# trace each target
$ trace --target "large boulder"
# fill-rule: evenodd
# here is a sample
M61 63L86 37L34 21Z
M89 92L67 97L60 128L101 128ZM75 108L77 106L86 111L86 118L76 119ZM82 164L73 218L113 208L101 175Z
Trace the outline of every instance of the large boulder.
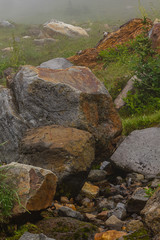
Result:
M52 172L51 171L36 167L22 164L13 162L13 163L0 167L1 174L6 175L8 180L7 180L9 185L12 182L13 187L14 185L18 195L19 201L15 201L14 206L12 210L12 215L18 215L27 211L38 211L46 208L52 205L52 202L56 191L57 179L56 175ZM18 203L20 202L21 204Z
M18 143L22 136L24 131L26 130L26 126L23 120L18 113L16 108L13 102L13 97L10 90L4 87L0 86L0 143L6 143L2 146L0 146L0 164L18 160L19 156L18 151Z
M127 137L125 139L114 153L111 158L111 161L118 167L126 171L131 172L135 172L140 173L146 176L152 175L156 175L160 173L160 160L159 162L160 156L159 146L160 140L160 128L159 128L153 127L155 128L150 128L142 130L138 130L134 131Z
M158 188L154 194L148 201L146 205L142 211L141 212L144 218L144 220L146 224L154 233L154 234L158 234L159 233L160 225L160 188Z
M77 37L75 36L82 37L88 37L88 33L83 28L71 25L72 24L66 24L66 23L55 20L51 19L53 20L49 20L51 21L45 23L44 25L44 29L50 36L54 36L55 34L59 34L64 35L70 37Z
M20 115L28 124L29 127L36 127L53 124L67 126L85 130L93 134L96 141L96 155L101 159L104 155L105 159L112 152L116 142L115 138L116 138L120 135L122 128L120 119L113 105L112 98L104 86L93 74L88 68L82 67L71 67L66 69L56 70L42 68L38 68L31 66L23 66L15 77L13 87L12 87Z
M42 68L57 69L65 69L70 67L74 65L67 60L68 59L62 58L55 58L53 59L52 59L46 62L43 62L42 65L41 63L39 67Z
M21 157L21 162L48 169L54 172L58 177L58 188L57 192L73 196L77 195L83 185L85 180L87 177L95 156L94 140L91 134L87 132L73 128L67 128L59 126L52 125L50 126L41 127L34 129L28 130L26 134L22 140L20 149L22 154Z

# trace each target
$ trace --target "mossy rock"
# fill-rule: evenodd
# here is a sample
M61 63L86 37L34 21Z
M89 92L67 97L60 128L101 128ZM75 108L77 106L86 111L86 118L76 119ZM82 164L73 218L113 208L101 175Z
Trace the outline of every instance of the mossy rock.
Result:
M69 240L67 239L74 240L86 240L93 239L95 232L99 231L97 230L99 229L95 226L89 223L80 221L72 218L64 217L60 217L54 218L55 217L51 218L44 219L38 222L37 225L38 229L41 229L41 232L48 237L53 238L60 240Z
M17 240L26 232L28 232L35 233L35 234L40 232L40 231L36 225L29 223L24 225L20 227L19 226L19 230L18 228L17 230L13 232L13 236L11 237L6 238L6 240Z
M123 237L124 240L150 240L151 238L148 233L146 229L143 228L139 230L132 233L128 235Z

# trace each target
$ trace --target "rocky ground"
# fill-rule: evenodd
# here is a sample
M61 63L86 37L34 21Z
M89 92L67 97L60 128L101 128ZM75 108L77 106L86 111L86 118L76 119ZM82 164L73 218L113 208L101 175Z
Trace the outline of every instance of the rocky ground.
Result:
M17 200L12 209L10 218L7 223L5 219L0 219L0 239L20 240L31 239L80 240L102 240L131 239L156 240L160 239L159 231L160 223L160 177L160 153L159 149L160 137L160 128L156 127L132 132L128 137L121 136L122 126L120 118L115 108L110 95L103 85L88 68L74 66L65 59L53 59L37 67L31 66L22 66L15 75L6 72L7 87L0 86L0 141L3 145L0 152L1 174L7 175L7 185L12 183L16 188ZM142 20L137 19L128 23L119 30L108 36L101 41L94 50L98 54L97 49L106 44L117 37L117 41L127 26L136 24L138 31L131 31L130 37L133 38L142 31ZM124 35L124 41L129 38ZM151 29L150 20L148 24Z

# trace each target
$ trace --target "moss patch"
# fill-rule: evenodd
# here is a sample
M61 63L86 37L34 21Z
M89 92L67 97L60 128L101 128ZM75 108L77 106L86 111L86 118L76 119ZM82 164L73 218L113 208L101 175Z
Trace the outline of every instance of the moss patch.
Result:
M144 229L143 228L139 230L134 232L134 233L127 235L129 236L124 236L124 238L123 236L124 240L150 240L151 239L149 235L148 236L148 232Z

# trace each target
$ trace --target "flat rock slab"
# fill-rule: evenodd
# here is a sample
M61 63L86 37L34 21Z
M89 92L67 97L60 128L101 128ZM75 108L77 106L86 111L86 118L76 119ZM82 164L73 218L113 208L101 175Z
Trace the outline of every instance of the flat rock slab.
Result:
M56 59L52 59L48 61L42 63L42 65L41 63L39 67L42 68L57 69L65 69L70 67L74 65L67 60L68 59L62 58L54 58Z
M146 176L151 175L156 175L160 173L160 128L150 128L142 130L138 130L134 131L127 137L125 139L112 156L111 161L118 167L126 171L131 172L135 172L140 173Z

